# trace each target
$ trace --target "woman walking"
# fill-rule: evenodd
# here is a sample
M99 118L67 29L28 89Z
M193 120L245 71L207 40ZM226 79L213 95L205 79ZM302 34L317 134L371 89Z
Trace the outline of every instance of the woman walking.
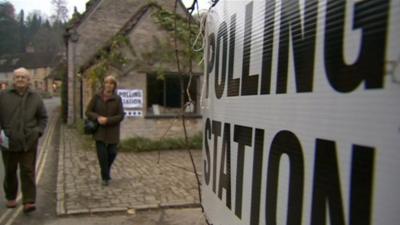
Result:
M93 136L96 143L96 147L98 159L101 171L102 184L107 187L111 179L110 171L117 154L117 146L119 142L120 134L120 124L124 117L124 114L121 97L116 94L117 85L117 81L115 77L111 75L105 77L103 85L99 93L95 94L87 106L86 115L89 120L97 121L99 125Z

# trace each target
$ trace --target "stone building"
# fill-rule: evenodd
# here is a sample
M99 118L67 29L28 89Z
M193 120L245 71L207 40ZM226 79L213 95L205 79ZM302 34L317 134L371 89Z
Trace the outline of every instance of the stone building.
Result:
M47 76L52 72L52 69L58 62L62 57L61 55L56 55L51 52L27 52L29 53L24 53L9 55L4 55L0 57L0 88L4 89L8 87L12 84L13 72L16 69L20 67L24 67L30 71L32 75L32 83L31 87L41 93L47 93L53 95L55 90L54 85L59 86L59 82L52 78Z
M68 97L67 122L71 124L84 117L84 111L89 100L98 89L101 78L108 74L115 74L119 82L119 94L123 99L126 116L121 128L121 139L138 136L155 139L172 136L183 136L183 126L180 118L182 104L187 105L184 115L187 129L190 135L200 132L202 126L199 105L202 74L202 69L194 59L190 63L182 52L179 68L175 58L175 40L170 26L159 19L174 12L175 12L175 0L155 0L151 1L135 0L92 0L84 13L75 24L66 29L68 72ZM183 4L179 1L176 10L181 22L188 16ZM182 94L181 81L186 87L190 79L191 86L183 91L190 94ZM183 41L177 41L178 49L183 50Z

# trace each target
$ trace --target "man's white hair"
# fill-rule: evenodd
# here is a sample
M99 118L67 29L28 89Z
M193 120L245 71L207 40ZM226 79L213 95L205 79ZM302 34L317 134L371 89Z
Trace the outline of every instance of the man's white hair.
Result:
M22 74L28 77L29 80L31 80L32 76L30 72L25 68L23 67L21 67L14 70L14 76L16 76L18 74Z

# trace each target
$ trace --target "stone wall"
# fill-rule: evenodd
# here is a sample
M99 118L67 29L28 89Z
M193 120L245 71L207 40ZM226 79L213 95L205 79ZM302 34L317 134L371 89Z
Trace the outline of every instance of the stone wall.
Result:
M30 69L30 71L32 74L31 87L36 90L39 91L46 91L46 85L45 78L50 74L51 70L52 69L48 67L46 68L42 68Z
M140 118L126 118L122 124L121 129L121 139L138 136L154 139L158 139L162 137L184 137L184 132L181 118L175 117L177 118L155 117L148 117L147 93L153 90L147 90L147 74L134 69L134 70L127 74L126 76L120 77L120 88L133 89L143 89L143 102L144 102L142 111L144 116ZM159 25L155 23L151 15L158 9L152 8L145 14L134 28L128 35L128 38L131 44L134 48L137 55L136 57L141 57L141 53L152 51L160 51L157 47L155 39L164 40L171 37L165 30L161 29ZM191 136L200 132L202 128L201 117L193 118L194 117L185 119L188 135ZM162 65L170 71L176 72L177 70L176 63L168 65L166 64ZM147 68L151 71L157 70L157 62L155 62L153 68ZM198 84L198 99L193 100L199 100L200 92L200 81ZM195 66L195 71L200 72L201 68ZM138 60L134 56L131 60ZM173 10L174 3L171 6L171 10Z
M119 89L139 89L143 90L143 108L134 110L140 110L144 113L142 117L125 117L124 121L121 124L121 139L124 139L132 137L143 137L153 139L158 139L162 137L184 137L184 132L181 118L177 115L173 118L169 117L169 118L161 116L159 117L147 117L147 92L152 90L147 90L147 74L133 71L128 74L119 78ZM184 120L189 137L200 132L202 128L201 117L189 117ZM84 96L84 107L85 109L93 93L91 89L91 84L86 80L83 82L84 86L83 90Z
M109 40L133 17L141 8L149 3L149 1L139 0L101 0L88 14L78 27L77 31L79 35L79 41L77 42L76 53L76 64L78 68L88 62L100 48L104 47L104 44ZM175 0L157 0L156 2L164 7L168 8L170 10L174 10L174 6ZM184 13L182 7L177 11L182 14Z
M86 100L81 95L80 90L81 84L77 75L82 66L88 64L99 50L105 47L106 43L124 27L137 13L143 6L147 5L151 1L135 0L98 0L84 15L78 25L69 29L68 32L70 35L68 42L68 90L70 90L68 93L68 124L74 123L77 119L81 117L80 113L84 108ZM170 10L174 10L174 6L175 0L153 0L158 4ZM183 14L185 13L184 9L181 4L178 8L178 13ZM81 97L83 100L83 105L81 105Z
M148 1L138 0L123 1L119 0L112 1L108 0L101 0L95 9L78 28L80 38L76 46L76 70L94 55L105 42L111 38L141 7L148 3ZM139 68L132 68L124 74L119 74L118 79L120 89L139 89L143 90L143 108L133 110L141 110L143 117L126 117L121 125L121 139L125 139L131 137L144 137L154 139L158 139L162 137L184 137L182 121L180 118L154 117L148 117L147 112L147 93L152 90L147 90L147 72L143 71L143 67ZM139 21L130 32L127 36L131 44L139 54L151 50L158 50L155 41L155 37L161 40L171 37L156 24L151 16L156 8L151 8ZM201 119L198 115L196 118L189 118L185 120L188 135L191 136L200 132L202 127ZM83 78L83 109L85 109L90 99L94 93L88 80L84 71ZM175 0L157 0L161 5L171 11L175 10L174 9ZM127 48L122 50L130 60L137 63L137 60ZM164 65L170 71L177 72L176 64ZM79 82L75 82L75 93L79 96L78 92ZM179 6L179 13L184 14L183 8ZM149 68L149 71L154 71L157 67ZM79 98L75 98L75 102L79 104ZM76 110L79 111L80 106L76 105ZM196 67L198 73L202 68ZM198 93L200 96L200 87Z
M143 89L143 108L134 110L142 110L144 116L140 117L126 117L121 125L121 139L124 139L132 137L144 137L152 139L159 139L162 137L183 137L184 133L181 119L177 117L176 118L154 117L147 117L147 93L152 90L147 90L147 74L136 71L132 71L131 73L119 78L119 88L124 89ZM202 126L201 122L201 118L189 118L185 120L189 137L201 131Z

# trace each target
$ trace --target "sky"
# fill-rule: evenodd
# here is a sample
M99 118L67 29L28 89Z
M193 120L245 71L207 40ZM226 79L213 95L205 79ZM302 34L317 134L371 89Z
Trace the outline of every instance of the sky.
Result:
M31 12L35 10L39 10L45 14L49 17L54 13L54 9L51 3L51 0L6 0L8 1L14 5L15 9L15 13L18 14L22 8L24 11L25 15L27 15ZM85 5L87 1L88 0L66 0L69 14L70 18L72 14L75 6L77 7L78 11L83 12L85 9ZM7 1L5 0L0 0L1 1Z
M45 14L49 17L54 13L54 10L52 5L51 4L51 0L0 0L0 2L8 1L14 5L15 9L15 13L17 14L19 13L21 9L23 9L25 13L25 15L27 15L34 10L39 10ZM64 0L67 2L67 6L70 18L74 10L74 6L76 6L78 11L81 13L85 10L85 5L87 1L88 0ZM201 9L207 9L209 6L209 0L198 0L200 10ZM193 0L182 0L182 2L189 7Z

